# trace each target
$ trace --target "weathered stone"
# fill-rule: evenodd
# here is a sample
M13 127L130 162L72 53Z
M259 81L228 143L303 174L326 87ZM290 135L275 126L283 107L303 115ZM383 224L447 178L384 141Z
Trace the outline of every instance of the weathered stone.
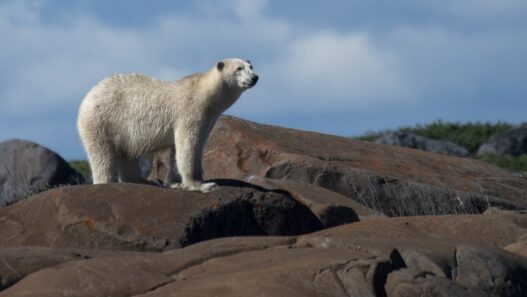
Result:
M385 217L384 215L338 193L310 184L303 184L289 180L279 180L256 176L252 176L247 179L251 184L255 184L269 190L281 190L286 191L295 199L306 206L310 208L312 212L316 215L326 228L352 222Z
M509 252L525 257L527 257L527 234L523 236L516 242L506 246L504 249Z
M241 235L290 235L307 233L321 229L322 225L309 209L282 192L270 191L240 181L218 180L222 188L207 194L133 184L111 184L65 187L47 191L8 207L0 209L0 246L14 246L19 245L114 250L159 251L179 247L212 238Z
M489 296L486 292L479 288L467 287L461 285L447 278L437 276L412 268L392 272L388 277L386 287L386 297L421 297L426 296L449 297L482 297Z
M471 246L462 246L457 248L456 253L456 258L457 266L455 278L456 282L469 287L476 287L488 292L489 296L516 296L514 297L526 296L527 290L527 259L503 251L486 248Z
M430 214L467 213L479 213L491 206L497 206L509 209L522 209L527 207L527 180L491 165L474 159L453 157L399 147L393 147L341 137L259 124L230 117L223 117L217 122L206 147L204 157L204 165L205 173L208 178L231 178L244 179L252 175L278 179L284 179L316 185L344 195L370 208L391 216Z
M462 157L467 157L469 154L468 150L464 147L449 141L437 140L417 135L409 132L401 131L397 131L395 132L388 132L384 134L374 142L376 143L400 147L411 148L447 155Z
M487 142L481 145L477 153L478 155L493 154L504 154L518 156L523 154L527 154L527 123L521 125L494 136Z
M13 203L48 188L63 185L84 183L84 177L69 166L67 162L54 152L35 143L27 141L14 139L0 143L0 207Z
M103 257L103 258L112 257L129 257L141 255L148 255L148 253L121 252L92 250L68 249L37 247L4 247L0 249L0 291L17 282L31 273L41 270L48 267L52 267L65 262Z
M523 289L524 261L507 253L496 250L495 246L502 247L516 241L526 232L527 217L520 213L498 213L481 215L457 215L437 217L430 216L372 220L345 225L298 237L237 237L212 240L160 253L146 253L142 256L133 255L72 261L32 273L0 294L8 297L27 296L79 296L184 296L361 296L522 296L515 294ZM494 264L498 269L493 272Z

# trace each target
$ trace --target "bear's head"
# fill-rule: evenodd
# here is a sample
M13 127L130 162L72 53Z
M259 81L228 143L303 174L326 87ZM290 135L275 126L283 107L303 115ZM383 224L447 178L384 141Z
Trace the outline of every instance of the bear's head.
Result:
M229 59L225 59L216 63L216 70L220 73L222 77L224 82L228 85L233 88L238 88L242 90L248 89L254 86L257 82L259 78L257 74L253 72L253 67L249 61L235 58L231 58Z

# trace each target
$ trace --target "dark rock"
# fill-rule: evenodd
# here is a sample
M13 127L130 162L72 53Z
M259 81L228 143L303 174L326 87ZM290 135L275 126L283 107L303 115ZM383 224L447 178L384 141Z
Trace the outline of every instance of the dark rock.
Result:
M387 294L384 296L395 297L421 297L426 296L449 297L480 297L489 296L484 290L472 287L466 287L455 282L450 279L444 277L440 277L418 269L410 268L406 268L390 273L387 279L386 290Z
M501 133L494 136L487 142L481 145L477 153L478 155L493 154L503 154L517 156L527 154L527 123Z
M284 179L316 185L341 194L379 212L392 216L459 213L479 213L494 205L508 209L523 209L527 207L527 180L489 164L469 158L458 158L417 150L388 146L341 137L259 124L230 117L223 117L215 125L206 147L204 157L204 170L207 178L228 178L245 179L251 175L277 179Z
M521 296L518 292L524 293L525 259L496 249L517 241L526 232L527 215L519 213L495 213L497 214L411 217L371 220L345 225L298 237L241 237L216 239L161 253L145 253L142 257L134 255L71 261L32 273L0 294L0 296L39 296L43 297L72 296L184 296L343 296Z
M279 180L256 176L252 176L247 179L250 183L255 184L269 190L281 190L286 191L295 199L299 202L310 208L313 212L326 228L353 222L371 219L377 219L385 216L382 214L342 195L324 188L309 184L303 184L289 180Z
M89 249L142 251L160 251L183 246L212 238L242 235L290 235L308 233L321 229L322 225L309 209L293 199L285 192L268 191L256 186L238 181L219 180L220 189L207 194L135 184L111 184L63 187L45 192L0 210L0 246L36 246Z
M33 194L48 188L63 185L84 183L84 177L69 166L67 162L54 152L35 143L21 140L11 140L0 143L0 207L13 203Z
M400 147L412 148L441 154L461 157L465 157L469 155L468 150L464 147L449 141L437 140L417 135L409 132L401 131L396 131L394 132L387 132L375 141L376 143Z
M479 288L487 292L491 296L513 296L518 297L527 295L527 258L521 257L498 250L471 246L462 246L457 248L456 255L455 253L457 265L455 281L468 287L474 287Z

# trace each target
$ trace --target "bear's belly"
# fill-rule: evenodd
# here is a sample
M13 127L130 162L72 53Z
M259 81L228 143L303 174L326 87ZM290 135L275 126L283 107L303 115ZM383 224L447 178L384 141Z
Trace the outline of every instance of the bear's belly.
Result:
M137 158L163 148L174 146L174 136L173 129L160 128L154 129L134 128L127 129L127 133L123 133L116 137L116 148L130 158Z

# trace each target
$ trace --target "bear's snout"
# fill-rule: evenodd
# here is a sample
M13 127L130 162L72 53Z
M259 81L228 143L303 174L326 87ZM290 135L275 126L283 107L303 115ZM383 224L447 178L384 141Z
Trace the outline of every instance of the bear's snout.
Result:
M254 75L252 78L252 80L250 85L251 87L255 85L257 82L259 78L259 77L258 75Z

